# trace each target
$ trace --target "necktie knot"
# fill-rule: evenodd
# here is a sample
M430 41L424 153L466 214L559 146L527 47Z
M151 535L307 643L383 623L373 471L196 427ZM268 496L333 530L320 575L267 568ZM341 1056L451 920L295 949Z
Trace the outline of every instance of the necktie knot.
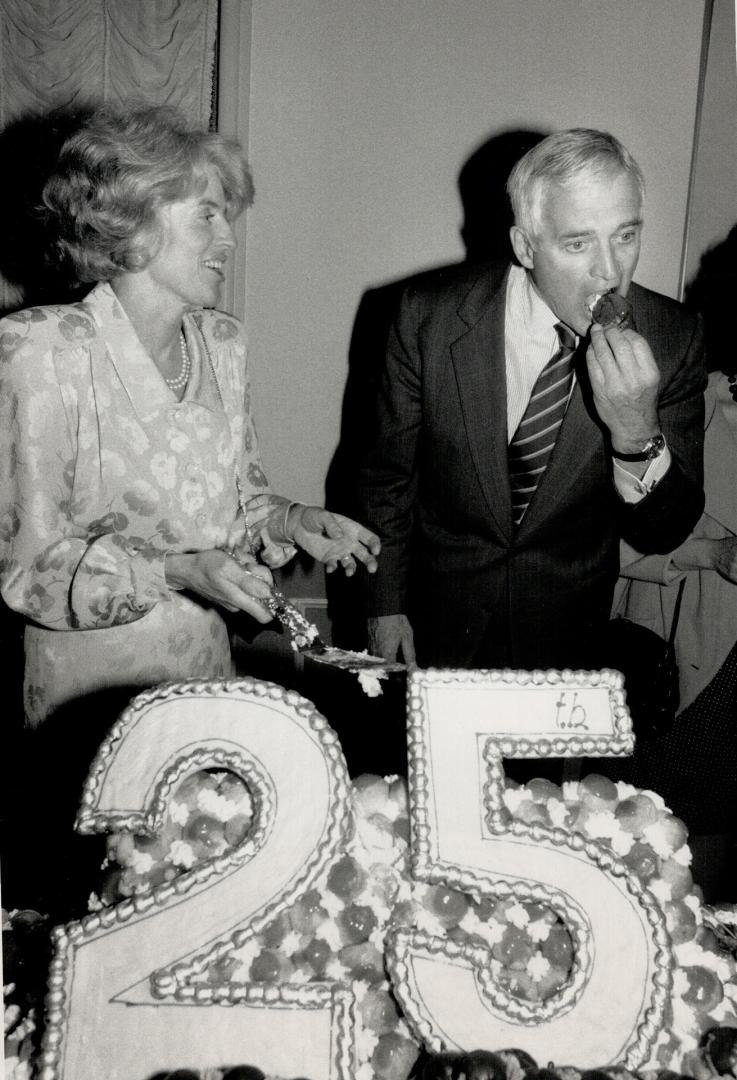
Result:
M575 351L577 343L575 334L561 322L555 324L555 329L559 340L561 353L566 355Z

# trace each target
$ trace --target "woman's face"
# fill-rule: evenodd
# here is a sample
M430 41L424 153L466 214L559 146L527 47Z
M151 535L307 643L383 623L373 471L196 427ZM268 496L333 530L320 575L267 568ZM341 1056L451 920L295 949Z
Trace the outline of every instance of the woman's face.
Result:
M207 185L204 191L163 207L160 213L163 240L156 254L142 272L148 276L150 285L163 303L175 302L184 308L195 307L211 307L217 304L226 261L235 246L233 230L226 216L226 206L221 182L214 168L208 165L206 172Z

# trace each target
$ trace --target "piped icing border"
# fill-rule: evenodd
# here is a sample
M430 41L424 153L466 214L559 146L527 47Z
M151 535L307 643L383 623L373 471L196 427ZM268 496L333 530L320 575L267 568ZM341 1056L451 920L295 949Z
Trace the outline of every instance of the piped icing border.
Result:
M388 938L387 961L396 995L416 1036L437 1053L449 1049L409 974L410 956L441 957L473 968L481 991L499 1012L520 1024L536 1025L572 1009L584 990L592 964L590 927L584 913L558 890L548 886L465 869L434 856L432 809L429 784L432 765L428 741L430 721L424 689L438 685L503 687L600 688L607 690L613 727L612 735L533 740L522 737L485 737L482 752L487 774L483 790L485 826L496 836L507 835L584 854L605 874L619 879L644 910L655 943L649 1002L632 1038L622 1054L621 1063L630 1070L644 1064L662 1027L673 984L674 958L663 909L654 895L623 862L600 844L578 833L537 823L511 822L503 803L504 777L502 758L594 755L619 756L633 752L632 722L625 701L621 673L607 670L599 672L429 669L412 673L408 685L408 754L413 877L430 884L440 884L479 897L486 894L545 903L563 917L573 937L574 955L570 982L543 1003L523 1002L494 984L490 971L483 966L487 950L401 928Z
M180 874L174 880L52 931L53 955L49 971L44 1034L38 1061L38 1080L59 1080L68 1012L75 948L138 915L165 908L168 903L246 864L265 842L273 813L274 793L270 779L256 761L242 753L215 746L195 747L164 768L155 785L149 805L144 810L103 812L95 809L100 790L119 743L153 706L185 698L210 698L223 695L245 702L274 703L294 711L307 724L322 749L333 794L323 839L280 897L269 905L244 928L227 934L185 962L151 973L152 996L203 1005L245 1005L291 1008L330 1009L335 1080L352 1080L355 1069L355 997L351 988L336 984L289 985L265 987L245 984L216 987L189 985L189 981L213 962L234 951L290 905L302 891L305 881L319 875L333 856L345 832L350 791L344 759L338 737L312 703L294 691L250 677L230 680L193 680L163 684L138 695L115 722L97 752L84 787L76 828L83 834L135 830L152 836L161 825L165 808L176 785L189 773L211 767L231 769L242 777L249 789L254 803L254 821L247 837L236 849Z

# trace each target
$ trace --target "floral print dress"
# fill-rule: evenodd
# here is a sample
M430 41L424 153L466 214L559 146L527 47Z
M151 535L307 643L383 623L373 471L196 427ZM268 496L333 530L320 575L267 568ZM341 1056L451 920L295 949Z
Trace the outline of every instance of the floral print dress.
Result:
M184 328L193 369L184 397L179 402L144 349L110 285L99 284L82 303L26 309L0 321L0 438L5 442L0 459L0 587L5 604L26 617L25 699L27 723L37 725L57 706L103 688L150 686L169 679L228 676L233 672L227 628L217 608L168 587L164 572L165 554L234 547L268 547L269 565L280 565L293 555L282 527L289 501L269 492L260 459L251 410L243 329L234 317L206 309L184 315Z

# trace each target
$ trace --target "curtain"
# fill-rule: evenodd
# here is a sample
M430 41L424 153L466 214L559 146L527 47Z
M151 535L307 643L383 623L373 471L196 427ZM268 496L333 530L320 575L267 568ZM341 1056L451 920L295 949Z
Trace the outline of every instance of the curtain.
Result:
M193 123L214 127L218 0L2 0L0 7L0 149L3 164L0 195L6 214L28 211L31 233L33 195L65 132L64 118L47 119L51 109L68 114L94 102L119 102L130 99L152 104L170 104L179 107ZM1 266L5 281L0 277L0 314L18 306L24 294L10 259ZM21 224L16 216L13 231Z
M80 104L91 100L120 101L134 96L150 103L177 105L195 122L207 125L211 114L217 21L217 0L4 0L1 6L0 67L0 127L20 113Z

